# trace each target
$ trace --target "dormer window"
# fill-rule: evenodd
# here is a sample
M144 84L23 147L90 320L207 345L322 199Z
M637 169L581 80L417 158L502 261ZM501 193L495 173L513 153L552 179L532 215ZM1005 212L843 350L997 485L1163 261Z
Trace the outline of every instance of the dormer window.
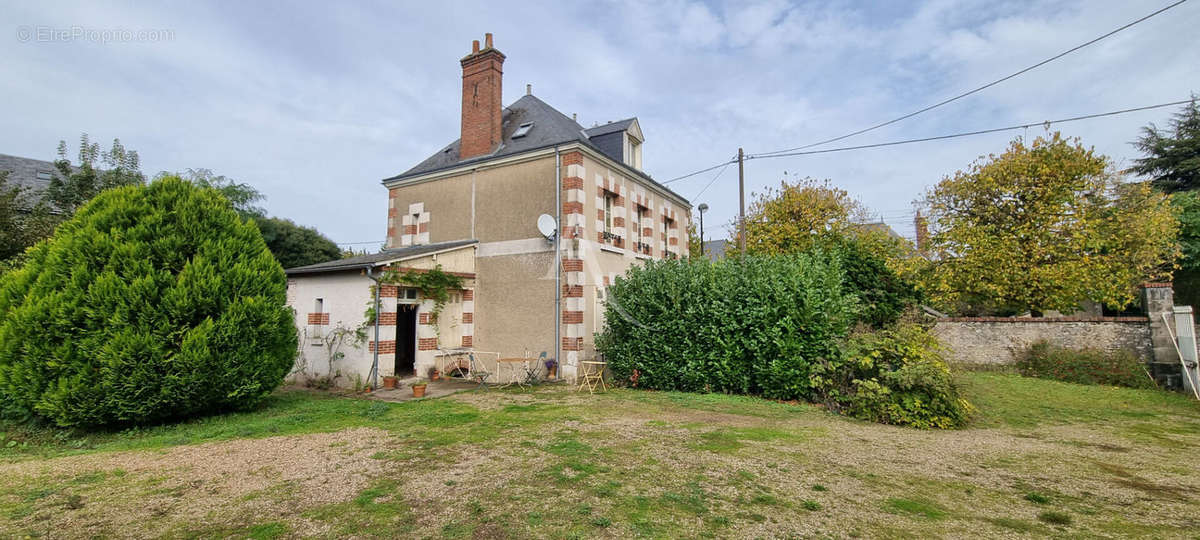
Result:
M642 141L635 137L633 134L626 132L625 137L625 145L624 160L625 164L639 170L642 168L642 151L641 149Z
M37 171L36 175L37 179L42 180L52 180L52 174L47 171Z
M513 134L511 138L514 139L521 138L527 135L533 126L533 122L527 122L519 125L517 129Z

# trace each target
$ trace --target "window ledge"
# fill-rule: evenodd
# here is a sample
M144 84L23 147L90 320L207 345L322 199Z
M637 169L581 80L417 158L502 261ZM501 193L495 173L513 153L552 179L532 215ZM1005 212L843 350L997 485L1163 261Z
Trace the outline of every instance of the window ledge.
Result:
M600 247L601 250L618 254L624 254L624 250L605 244L601 244Z
M642 254L635 254L635 258L641 259L644 260L652 260L652 257L648 255Z

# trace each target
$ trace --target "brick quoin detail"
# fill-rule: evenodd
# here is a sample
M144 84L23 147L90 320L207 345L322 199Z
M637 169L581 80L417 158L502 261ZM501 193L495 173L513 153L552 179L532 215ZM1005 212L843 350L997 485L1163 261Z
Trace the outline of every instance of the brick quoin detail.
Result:
M392 325L397 323L397 312L381 312L379 319L379 323L382 325Z
M583 285L563 285L563 297L570 298L583 298Z
M403 227L404 233L405 234L416 234L418 230L417 226L415 225L407 225Z
M329 325L329 313L309 313L307 316L307 324L312 325Z
M563 337L562 340L562 349L565 351L578 351L582 350L583 338L579 337L575 338Z
M462 322L465 324L473 324L473 312L467 312L462 314Z
M462 291L462 298L464 301L469 300L473 300L474 298L474 291L470 289Z
M425 222L419 224L417 229L419 233L423 233L428 232L428 224L429 223Z
M423 312L418 314L418 323L425 325L431 324L430 321L430 314L427 312Z
M582 311L564 311L562 317L562 322L565 324L582 324L584 315Z
M462 336L461 341L461 346L466 347L473 347L473 336Z
M583 189L583 179L579 177L565 177L562 182L563 188L564 190L575 189Z
M598 209L597 212L597 219L601 220L605 219L605 213L603 209Z
M613 226L616 227L624 227L625 225L625 219L622 217L614 217L613 220Z
M394 298L398 296L398 287L394 285L381 285L379 291L380 297L390 298Z
M577 164L582 165L583 161L582 154L578 152L570 152L572 153L563 154L561 158L563 166L568 166L573 164Z
M582 202L563 202L563 214L583 214L583 209L584 207Z
M382 355L396 352L396 344L394 340L387 340L379 342L379 351ZM369 341L369 352L374 352L376 347L376 341Z
M437 338L418 338L418 350L425 351L432 350L436 350L437 346Z
M678 237L673 237L669 238L669 245L673 246L678 245Z
M563 259L562 261L563 267L564 272L583 272L583 259Z

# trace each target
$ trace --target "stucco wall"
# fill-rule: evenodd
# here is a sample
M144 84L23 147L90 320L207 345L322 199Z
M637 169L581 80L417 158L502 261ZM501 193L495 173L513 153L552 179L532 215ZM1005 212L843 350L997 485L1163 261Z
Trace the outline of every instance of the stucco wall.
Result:
M1114 350L1123 349L1131 351L1147 361L1152 359L1152 346L1149 320L1144 317L1108 317L1089 320L1074 318L1044 319L986 318L944 319L937 322L933 331L949 350L950 359L955 362L979 364L1005 364L1015 362L1018 354L1036 341L1043 340L1063 347L1080 349L1087 348Z

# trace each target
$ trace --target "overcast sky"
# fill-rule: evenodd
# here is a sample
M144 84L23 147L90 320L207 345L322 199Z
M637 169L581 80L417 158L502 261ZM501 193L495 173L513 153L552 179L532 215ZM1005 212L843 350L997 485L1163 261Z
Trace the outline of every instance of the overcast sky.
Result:
M1167 5L1172 1L934 1L919 2L536 2L214 2L114 3L2 2L0 16L10 35L1 38L0 153L53 160L58 141L66 138L74 154L81 131L107 147L114 137L141 154L144 173L203 168L252 184L266 195L268 212L316 227L339 243L381 241L385 235L387 195L379 180L403 171L459 137L460 59L488 31L507 58L504 68L505 104L517 100L531 83L536 95L586 126L637 115L646 137L644 169L662 181L726 160L741 146L750 154L788 148L843 134L921 108L1064 51ZM1034 122L1181 100L1200 90L1200 2L1189 2L1085 49L965 99L908 120L833 145L870 143ZM905 235L912 235L911 202L928 187L984 154L1001 152L1016 132L894 147L747 162L747 191L776 185L785 174L826 178L857 196ZM1055 126L1127 166L1138 152L1129 144L1147 122L1163 124L1177 107ZM716 236L737 210L736 167L730 167L701 197L696 196L717 170L670 185L694 204L707 202L706 232ZM123 29L136 35L100 34Z

